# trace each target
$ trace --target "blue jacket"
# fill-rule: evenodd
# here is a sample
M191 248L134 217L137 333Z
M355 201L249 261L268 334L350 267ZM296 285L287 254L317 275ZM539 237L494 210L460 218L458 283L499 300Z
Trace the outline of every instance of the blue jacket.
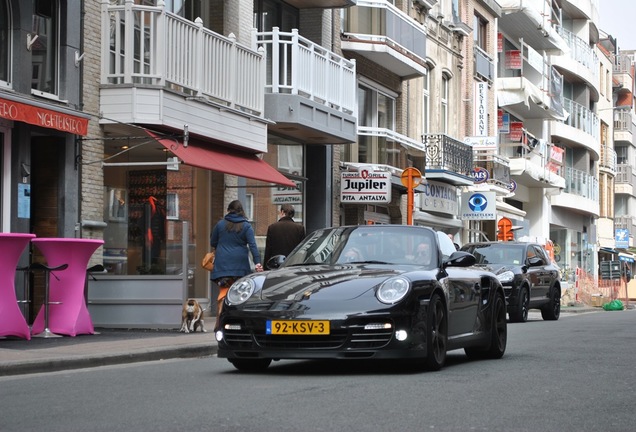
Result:
M209 277L213 280L223 277L242 277L253 272L249 259L248 247L251 252L254 264L261 264L260 255L256 244L254 232L252 227L245 217L237 215L229 212L224 218L216 224L211 235L210 245L215 249L215 259L214 268ZM226 230L227 221L235 223L244 222L240 232Z

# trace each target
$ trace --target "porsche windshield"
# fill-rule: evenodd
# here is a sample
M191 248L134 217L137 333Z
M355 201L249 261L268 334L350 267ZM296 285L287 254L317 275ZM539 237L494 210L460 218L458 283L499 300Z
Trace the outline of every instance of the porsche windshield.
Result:
M311 234L285 261L285 266L320 264L333 265L349 263L408 264L417 264L429 267L437 266L438 254L434 231L423 228L410 228L402 226L385 226L375 225L371 226L342 227L319 230Z

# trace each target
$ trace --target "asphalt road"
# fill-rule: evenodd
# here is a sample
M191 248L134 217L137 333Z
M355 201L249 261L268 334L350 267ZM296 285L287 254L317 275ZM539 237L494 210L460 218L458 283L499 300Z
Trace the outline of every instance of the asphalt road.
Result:
M636 313L632 311L570 314L555 322L544 322L534 312L527 324L510 324L508 350L502 360L468 361L461 350L450 353L447 365L441 372L418 372L399 362L327 362L285 361L274 363L265 373L239 374L227 361L213 357L155 362L0 378L0 431L185 431L468 431L634 431L635 386L633 380L636 361Z

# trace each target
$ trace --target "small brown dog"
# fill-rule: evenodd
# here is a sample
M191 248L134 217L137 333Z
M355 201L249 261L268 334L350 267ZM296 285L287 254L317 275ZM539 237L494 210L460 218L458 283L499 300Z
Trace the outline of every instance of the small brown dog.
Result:
M204 325L204 321L202 317L204 311L197 300L190 297L183 305L182 316L182 323L180 332L186 332L184 333L195 332L199 326L202 332L206 332Z

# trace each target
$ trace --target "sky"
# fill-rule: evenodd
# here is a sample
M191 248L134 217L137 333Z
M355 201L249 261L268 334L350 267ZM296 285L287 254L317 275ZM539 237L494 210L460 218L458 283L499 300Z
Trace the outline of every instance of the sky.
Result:
M600 29L617 39L617 42L620 49L629 50L636 50L636 31L633 30L636 25L636 0L599 0Z

